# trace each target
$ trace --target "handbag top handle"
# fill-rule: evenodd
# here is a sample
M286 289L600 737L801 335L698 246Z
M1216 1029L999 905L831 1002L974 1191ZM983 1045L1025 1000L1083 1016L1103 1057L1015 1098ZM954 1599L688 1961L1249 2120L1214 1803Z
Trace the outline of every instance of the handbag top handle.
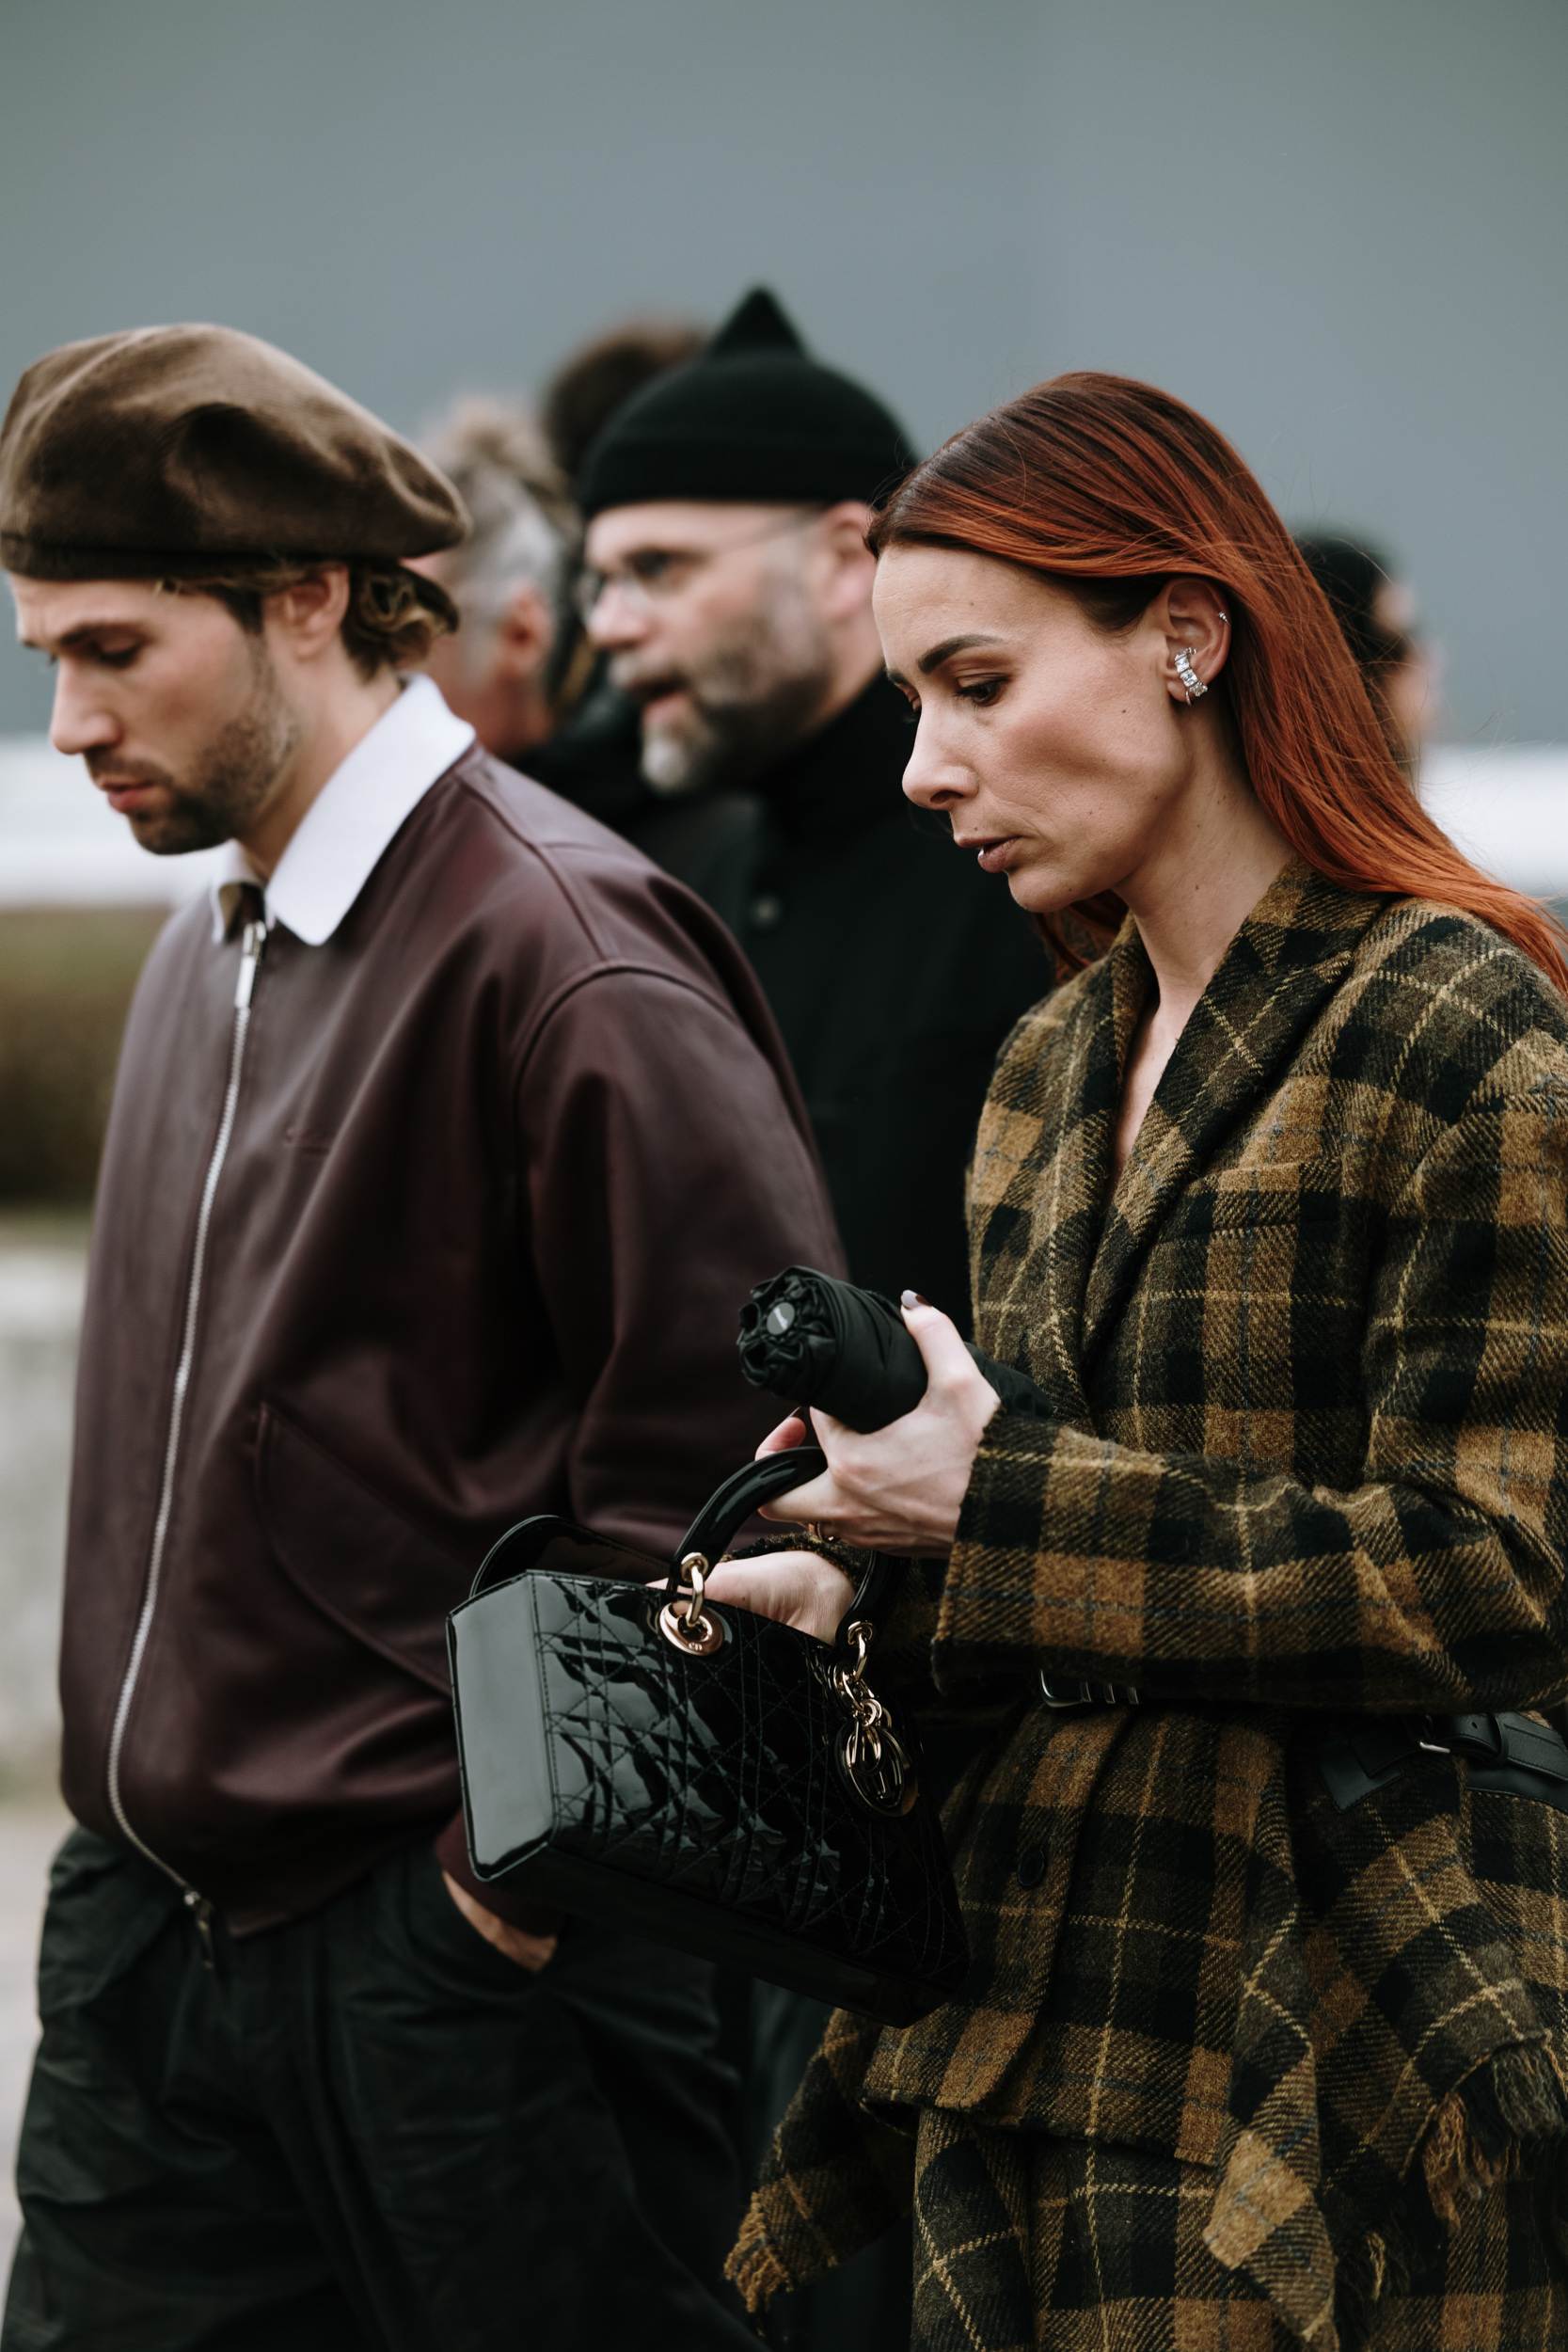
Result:
M671 1589L685 1582L685 1564L693 1553L709 1565L723 1556L737 1531L759 1505L816 1477L828 1467L826 1454L815 1444L806 1444L749 1462L724 1480L709 1499L671 1555ZM491 1548L475 1579L469 1598L476 1598L510 1575L546 1565L550 1558L550 1542L538 1540L558 1534L592 1541L588 1532L549 1517L537 1517L509 1531ZM870 1558L839 1631L836 1647L848 1649L847 1630L859 1620L874 1620L902 1561L894 1556L866 1556ZM616 1547L629 1562L643 1558L657 1579L652 1556L625 1552L624 1547ZM516 1557L520 1539L524 1547L520 1562Z
M828 1468L827 1456L819 1447L809 1443L752 1461L724 1481L710 1498L671 1556L676 1581L681 1578L684 1562L694 1552L711 1565L721 1557L738 1529L759 1505L816 1477ZM895 1556L872 1556L840 1627L834 1646L847 1650L848 1629L859 1621L876 1621L878 1612L902 1562Z
M672 1554L672 1565L678 1576L683 1560L695 1551L713 1564L725 1552L736 1532L760 1505L821 1474L828 1468L827 1455L816 1445L804 1444L789 1451L768 1454L744 1465L721 1483L704 1506Z

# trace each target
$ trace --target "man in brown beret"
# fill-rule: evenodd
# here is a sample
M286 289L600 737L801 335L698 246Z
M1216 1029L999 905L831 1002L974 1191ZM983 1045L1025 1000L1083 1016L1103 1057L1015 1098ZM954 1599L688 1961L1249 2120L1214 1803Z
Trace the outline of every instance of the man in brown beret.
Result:
M492 1540L518 1518L555 1511L662 1549L772 1418L738 1377L735 1313L752 1283L788 1261L838 1262L817 1167L770 1019L723 927L620 841L483 753L426 677L404 681L452 609L405 561L455 544L466 517L446 480L380 423L280 352L227 329L173 326L69 345L27 371L0 430L0 546L25 638L59 666L53 735L157 854L228 842L225 876L159 938L131 1013L101 1178L82 1357L62 1657L65 1794L78 1823L55 1862L40 1961L41 2041L18 2159L24 2222L1 2340L8 2352L126 2344L424 2352L739 2346L751 2339L714 2287L737 2207L707 1971L658 1948L536 1910L471 1876L463 1838L442 1626Z

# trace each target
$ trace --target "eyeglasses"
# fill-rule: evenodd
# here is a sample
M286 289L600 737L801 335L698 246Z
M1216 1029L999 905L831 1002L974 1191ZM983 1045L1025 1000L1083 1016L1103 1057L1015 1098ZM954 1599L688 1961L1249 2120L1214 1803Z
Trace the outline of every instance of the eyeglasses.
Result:
M822 510L814 508L709 549L663 548L654 546L633 549L621 564L604 570L585 566L575 584L572 596L582 621L587 624L605 595L613 589L643 611L679 593L696 571L730 553L808 527L817 520Z

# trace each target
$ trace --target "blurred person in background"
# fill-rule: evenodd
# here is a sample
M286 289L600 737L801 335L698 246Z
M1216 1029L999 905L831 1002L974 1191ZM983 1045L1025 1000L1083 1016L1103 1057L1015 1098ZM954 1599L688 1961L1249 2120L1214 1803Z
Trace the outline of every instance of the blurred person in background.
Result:
M617 832L703 896L711 898L714 868L722 867L732 837L751 822L752 803L736 795L711 794L699 805L675 806L650 787L641 771L640 707L612 682L608 658L588 645L575 598L562 617L562 627L587 654L588 665L580 692L548 740L537 746L526 765L543 782ZM563 481L574 488L588 449L619 408L657 378L689 363L705 346L708 332L688 323L635 318L614 326L565 358L545 387L541 406L543 431Z
M619 324L571 354L557 369L546 386L541 402L541 425L552 458L565 484L575 484L590 447L615 412L657 377L694 359L709 341L709 330L690 323L651 318L634 318Z
M586 637L570 593L579 555L580 530L569 485L584 450L616 407L660 373L689 358L706 340L700 329L665 323L635 321L611 331L568 359L546 387L542 426L521 407L477 394L459 398L423 442L423 452L455 486L470 516L470 532L456 548L412 561L409 567L437 581L457 606L462 627L436 639L425 666L451 709L471 724L485 750L546 782L569 784L580 764L587 775L603 798L614 742L619 786L607 798L624 834L639 802L659 805L640 780L637 707L610 686Z
M758 972L803 1088L854 1279L889 1293L913 1283L968 1326L962 1175L997 1050L1020 1015L1048 991L1052 972L1031 926L996 880L953 855L946 827L911 810L900 786L913 740L903 698L886 680L869 601L876 568L864 544L875 495L911 462L904 435L883 403L810 356L772 295L750 294L698 360L657 380L616 412L585 456L577 485L587 527L584 608L594 643L610 656L610 678L641 707L641 773L669 814L665 855L731 923ZM773 2322L781 2352L906 2352L911 2253L905 2223L850 2265L788 2301ZM753 1994L749 2104L752 2153L759 2154L820 2036L827 2013L818 2003L761 1984ZM931 1740L926 1763L935 1784L957 1777L969 1744Z
M526 769L527 755L552 733L581 693L592 660L566 597L577 554L577 516L538 430L523 412L485 398L461 399L425 444L425 453L455 486L470 517L469 534L454 548L415 561L411 567L438 581L457 608L462 627L436 639L426 667L453 713L472 725L483 747L497 757Z
M1418 781L1422 748L1433 717L1434 683L1431 660L1419 633L1415 595L1381 550L1343 534L1298 532L1295 540L1312 574L1326 596L1361 673L1392 751L1413 784Z
M879 399L811 357L771 294L751 294L695 363L661 377L616 412L589 452L576 487L586 528L583 605L593 643L610 656L610 678L641 706L642 774L670 805L700 807L716 793L749 799L752 818L731 828L700 885L740 939L768 997L806 1097L854 1279L893 1294L911 1282L961 1320L966 1315L967 1259L961 1215L962 1175L995 1053L1014 1021L1050 986L1051 969L1029 924L992 879L950 855L942 829L909 808L900 786L911 745L907 708L885 678L869 604L875 567L863 543L874 496L912 462L900 427Z
M365 411L271 346L222 328L166 326L65 346L25 373L0 431L0 548L25 639L58 666L53 733L155 854L229 844L222 879L161 933L130 1014L97 1197L78 1395L62 1650L63 1793L79 1824L55 1860L41 1945L40 2044L18 2153L23 2231L8 2292L5 2352L117 2344L380 2352L745 2345L717 2277L739 2188L709 1968L477 1882L465 1842L443 1626L492 1541L521 1516L557 1511L655 1549L667 1546L769 1418L736 1364L736 1306L789 1259L837 1253L804 1114L755 981L710 911L573 808L489 758L414 665L456 616L445 591L404 562L457 548L467 521L452 486Z

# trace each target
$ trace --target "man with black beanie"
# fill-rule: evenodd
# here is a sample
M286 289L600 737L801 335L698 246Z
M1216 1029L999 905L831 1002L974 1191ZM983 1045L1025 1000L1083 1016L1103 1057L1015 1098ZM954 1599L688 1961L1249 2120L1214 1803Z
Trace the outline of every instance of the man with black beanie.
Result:
M868 390L813 358L772 294L752 292L695 362L659 377L616 413L590 450L576 488L588 526L584 602L594 641L610 653L612 678L642 705L642 769L652 801L692 812L686 836L647 834L643 844L709 899L737 933L762 981L801 1082L854 1279L892 1294L913 1285L967 1327L967 1256L961 1212L962 1176L996 1051L1013 1021L1049 987L1051 971L1027 922L996 882L954 850L946 825L912 811L899 789L911 741L908 707L885 679L870 603L874 565L863 541L875 498L914 461L895 418Z

